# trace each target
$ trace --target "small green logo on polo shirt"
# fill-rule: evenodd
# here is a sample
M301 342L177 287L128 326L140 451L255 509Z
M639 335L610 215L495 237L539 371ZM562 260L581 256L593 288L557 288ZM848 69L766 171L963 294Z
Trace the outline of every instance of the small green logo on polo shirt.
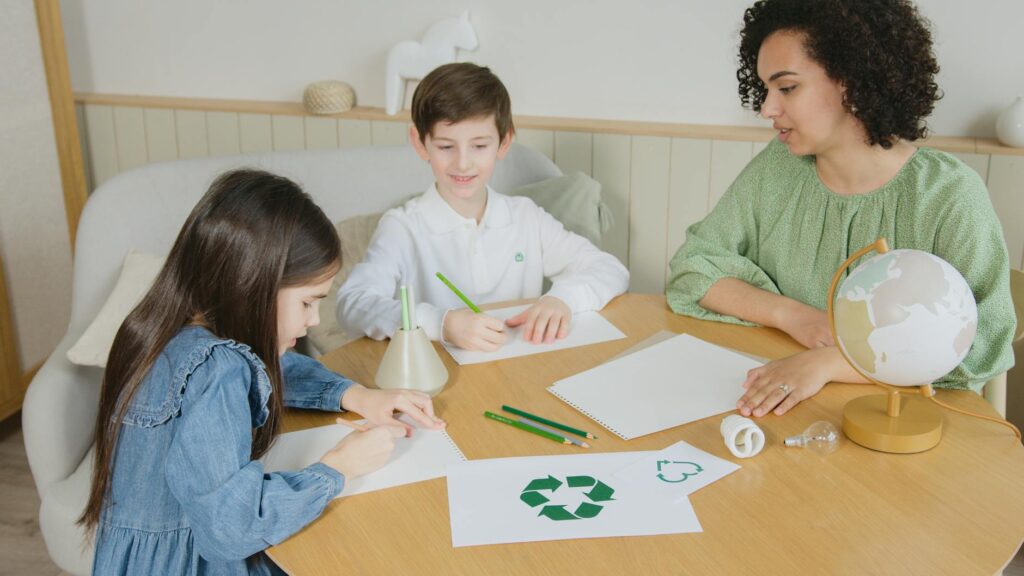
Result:
M515 261L518 262L523 262L525 257L523 253L518 251L515 255Z

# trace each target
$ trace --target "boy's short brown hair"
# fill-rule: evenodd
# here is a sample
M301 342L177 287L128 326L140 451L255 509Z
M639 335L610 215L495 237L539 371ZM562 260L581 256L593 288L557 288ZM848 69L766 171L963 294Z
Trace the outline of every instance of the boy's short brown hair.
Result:
M493 115L500 140L504 140L513 130L510 99L506 89L498 77L491 72L489 68L471 63L451 63L436 68L421 81L414 92L411 110L412 120L419 134L420 141L424 143L427 136L438 122L459 122L463 120Z

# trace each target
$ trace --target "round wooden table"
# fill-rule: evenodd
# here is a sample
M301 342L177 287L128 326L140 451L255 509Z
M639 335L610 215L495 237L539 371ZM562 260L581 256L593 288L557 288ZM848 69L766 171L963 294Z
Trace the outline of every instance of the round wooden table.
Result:
M626 442L614 436L546 391L553 382L597 365L659 331L686 332L711 342L765 358L780 358L803 349L780 331L700 321L672 314L662 296L627 294L617 298L601 313L628 335L626 339L489 363L459 366L439 347L450 375L448 386L434 399L436 412L449 423L448 432L469 459L579 453L579 448L557 444L487 420L482 413L508 403L596 433L593 452L658 450L680 440L741 465L741 469L689 497L705 531L695 534L567 540L452 549L446 484L444 478L335 500L316 522L267 553L291 575L366 574L520 574L561 576L576 574L996 574L1010 561L1024 538L1024 449L1006 427L948 412L942 440L935 449L919 454L899 455L874 452L844 439L838 451L824 458L809 451L783 447L783 439L824 418L839 426L845 402L880 390L870 385L832 384L782 417L766 416L758 421L768 440L762 454L740 461L728 452L719 433L720 415ZM362 339L323 356L324 364L360 382L370 384L387 343ZM939 390L940 399L962 408L994 416L995 412L977 393ZM291 409L285 419L285 431L330 424L335 415Z

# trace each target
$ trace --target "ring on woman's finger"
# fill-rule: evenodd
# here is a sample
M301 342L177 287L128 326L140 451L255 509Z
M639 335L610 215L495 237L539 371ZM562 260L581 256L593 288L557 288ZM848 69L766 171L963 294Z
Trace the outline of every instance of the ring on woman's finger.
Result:
M788 384L784 383L783 383L778 386L778 389L782 391L785 396L787 396L790 394L791 390Z

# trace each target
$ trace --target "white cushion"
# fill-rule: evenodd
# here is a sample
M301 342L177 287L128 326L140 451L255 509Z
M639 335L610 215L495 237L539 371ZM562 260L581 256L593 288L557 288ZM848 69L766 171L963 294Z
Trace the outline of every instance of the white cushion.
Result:
M124 261L120 275L113 290L95 318L79 339L67 352L67 357L71 362L79 365L105 367L116 334L126 317L148 291L164 264L165 257L151 254L129 251Z
M94 460L95 450L90 450L82 462L71 476L51 486L42 500L39 519L41 533L49 554L54 562L62 571L78 576L90 575L94 552L95 540L80 526L74 522L81 514L88 499L91 486L91 476Z

